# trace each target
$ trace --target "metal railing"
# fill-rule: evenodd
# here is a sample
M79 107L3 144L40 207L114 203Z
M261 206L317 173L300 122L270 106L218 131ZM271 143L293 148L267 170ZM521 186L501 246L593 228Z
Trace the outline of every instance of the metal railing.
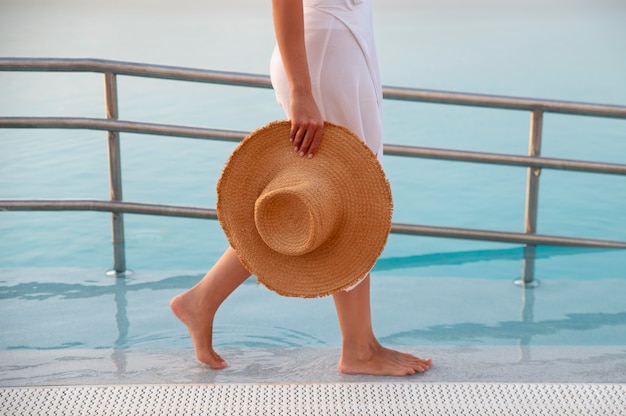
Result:
M110 200L16 200L0 199L0 209L15 211L42 210L50 211L65 210L83 210L111 212L114 266L112 272L119 276L126 274L123 213L217 219L216 209L205 208L124 202L122 193L119 134L125 132L239 142L246 136L247 132L118 120L117 83L118 75L262 88L271 88L269 76L92 59L0 58L0 71L87 72L103 73L104 77L106 118L48 117L0 117L0 128L90 129L106 131L108 140L110 192ZM530 111L529 151L527 156L451 150L389 144L384 146L384 153L388 155L527 167L526 203L524 232L510 232L396 223L392 225L392 233L505 242L525 245L522 275L518 282L521 286L530 287L535 283L534 270L535 249L537 245L552 245L609 248L626 248L626 241L612 241L536 234L537 220L539 176L542 169L553 169L619 175L626 175L626 165L540 157L543 114L548 113L626 119L626 107L619 106L531 99L475 94L468 94L386 86L382 89L385 99L515 110Z

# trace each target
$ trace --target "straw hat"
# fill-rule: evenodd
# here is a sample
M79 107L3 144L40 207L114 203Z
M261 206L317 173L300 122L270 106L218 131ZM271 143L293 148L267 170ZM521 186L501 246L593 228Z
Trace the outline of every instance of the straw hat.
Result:
M325 124L321 145L313 158L300 157L289 143L290 121L275 121L253 132L240 143L227 162L217 186L217 214L223 230L242 263L265 286L281 295L299 297L322 297L350 287L363 278L373 266L385 246L391 225L392 205L391 189L380 164L369 148L351 130L329 123Z

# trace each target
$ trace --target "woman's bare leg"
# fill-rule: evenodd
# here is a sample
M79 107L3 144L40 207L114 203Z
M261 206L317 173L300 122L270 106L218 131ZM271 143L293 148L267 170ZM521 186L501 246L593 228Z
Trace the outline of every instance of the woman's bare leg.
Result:
M213 350L212 343L213 321L218 308L227 297L250 276L249 272L244 268L233 249L229 247L218 261L198 284L187 291L173 298L170 302L170 306L174 314L187 326L195 351L198 360L216 369L224 368L228 364Z
M333 296L342 334L342 351L338 367L339 371L350 374L391 375L397 376L414 374L428 370L432 364L431 359L421 359L409 354L403 353L383 347L378 341L373 333L370 306L370 276L368 275L360 284L351 290L339 292Z

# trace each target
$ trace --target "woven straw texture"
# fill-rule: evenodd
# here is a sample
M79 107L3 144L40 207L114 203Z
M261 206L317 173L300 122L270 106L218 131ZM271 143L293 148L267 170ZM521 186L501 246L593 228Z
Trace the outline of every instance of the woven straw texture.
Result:
M307 297L322 297L345 289L355 284L367 274L384 248L391 227L392 205L391 189L380 164L369 148L348 129L326 122L320 147L313 158L299 157L289 142L290 121L275 121L253 132L242 141L232 154L224 169L217 186L218 197L217 208L219 221L231 245L237 253L243 265L266 287L284 296Z

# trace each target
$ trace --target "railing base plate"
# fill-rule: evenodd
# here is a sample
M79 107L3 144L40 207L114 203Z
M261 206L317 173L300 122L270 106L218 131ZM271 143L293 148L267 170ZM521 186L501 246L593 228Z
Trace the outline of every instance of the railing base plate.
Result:
M516 286L527 289L532 289L537 288L540 284L538 280L526 281L520 278L513 280L513 284Z
M124 271L118 271L114 269L110 269L105 272L105 275L110 277L123 278L129 277L133 275L134 273L132 270L128 269Z

